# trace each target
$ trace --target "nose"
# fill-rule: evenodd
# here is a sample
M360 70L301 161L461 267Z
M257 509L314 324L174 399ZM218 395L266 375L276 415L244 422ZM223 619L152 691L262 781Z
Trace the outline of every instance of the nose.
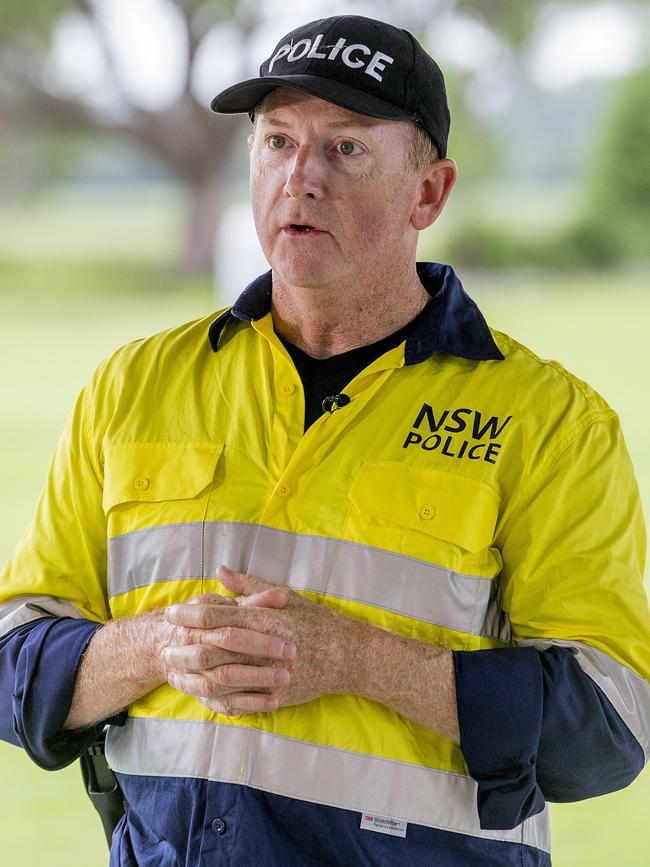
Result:
M323 167L320 160L311 148L299 147L289 166L289 171L284 188L285 193L292 198L308 197L318 199L324 195L324 184Z

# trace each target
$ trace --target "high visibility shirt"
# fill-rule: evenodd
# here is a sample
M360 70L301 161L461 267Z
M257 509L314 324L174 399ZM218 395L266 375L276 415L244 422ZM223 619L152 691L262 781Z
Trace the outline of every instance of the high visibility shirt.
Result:
M232 309L128 345L102 364L81 394L55 455L35 519L1 578L0 634L4 634L0 691L12 691L11 712L0 715L1 737L23 746L42 767L58 767L78 756L97 731L63 732L80 656L99 624L224 589L215 576L220 563L279 582L354 619L455 651L461 746L359 695L335 695L269 713L226 718L164 684L112 719L106 750L131 806L114 834L111 864L463 864L549 864L546 801L585 797L625 785L639 772L649 748L648 606L641 585L646 542L636 485L616 414L589 386L487 325L448 266L420 264L418 271L435 304L406 340L371 363L344 388L350 401L303 430L303 388L288 354L272 328L270 274L253 282Z

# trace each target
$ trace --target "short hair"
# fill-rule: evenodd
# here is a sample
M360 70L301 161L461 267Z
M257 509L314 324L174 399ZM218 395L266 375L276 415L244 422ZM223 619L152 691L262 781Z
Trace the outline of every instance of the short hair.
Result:
M430 135L417 121L398 121L406 127L409 133L408 163L410 168L417 172L439 159L437 148ZM269 93L249 112L249 117L255 127L258 115L262 110Z
M410 129L409 151L408 156L410 165L415 171L419 171L428 165L439 159L438 151L436 146L428 132L417 122L406 121L406 124Z

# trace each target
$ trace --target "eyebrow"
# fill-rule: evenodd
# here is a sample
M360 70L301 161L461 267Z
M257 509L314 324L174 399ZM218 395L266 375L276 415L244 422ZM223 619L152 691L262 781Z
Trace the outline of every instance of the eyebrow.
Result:
M326 124L325 127L329 129L348 128L355 127L370 128L373 124L374 118L369 117L366 122L359 120L353 119L337 121ZM290 122L286 122L268 115L263 115L265 122L270 125L282 128L287 128L291 126Z

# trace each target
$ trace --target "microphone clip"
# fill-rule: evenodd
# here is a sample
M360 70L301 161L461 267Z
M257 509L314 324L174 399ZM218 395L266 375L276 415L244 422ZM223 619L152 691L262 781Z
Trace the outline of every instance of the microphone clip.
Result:
M333 412L342 407L350 403L350 397L344 393L340 393L335 395L326 396L322 402L322 408L323 412Z

